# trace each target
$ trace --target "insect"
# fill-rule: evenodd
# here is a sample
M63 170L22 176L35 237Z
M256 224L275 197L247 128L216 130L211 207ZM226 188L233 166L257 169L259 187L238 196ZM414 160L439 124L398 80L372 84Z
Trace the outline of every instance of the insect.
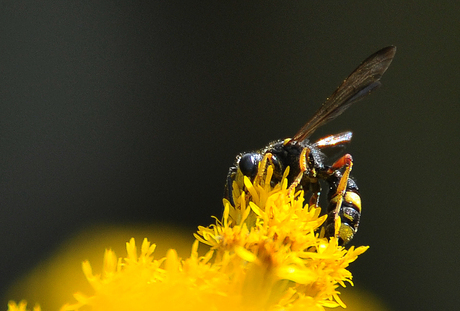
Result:
M289 191L295 191L301 189L310 194L309 204L318 206L322 189L319 181L322 180L330 187L327 197L329 204L326 211L329 216L324 224L326 238L337 236L340 246L348 243L354 236L358 229L361 213L361 201L358 187L355 181L350 176L353 164L353 160L351 154L345 154L332 164L327 165L328 158L324 152L350 142L353 132L345 132L328 136L311 143L309 139L316 129L339 116L352 104L362 99L380 86L380 79L391 63L396 53L396 46L388 46L376 52L362 62L321 106L312 117L293 137L272 142L265 147L257 151L242 153L237 156L233 166L229 168L225 189L224 196L234 207L233 190L233 183L239 174L249 177L253 182L255 178L261 178L260 174L259 165L264 168L270 163L274 169L271 184L279 183L286 168L291 167L288 175ZM341 223L339 229L334 227L340 217Z

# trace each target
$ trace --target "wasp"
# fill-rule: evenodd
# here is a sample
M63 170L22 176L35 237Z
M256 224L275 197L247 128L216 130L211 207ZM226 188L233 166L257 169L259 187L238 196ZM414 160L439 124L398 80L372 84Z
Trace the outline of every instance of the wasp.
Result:
M320 184L321 180L327 184L329 189L327 197L329 204L326 210L328 217L323 225L326 237L337 237L340 245L344 245L352 239L358 230L361 214L361 200L357 184L350 175L354 163L351 154L345 154L331 164L325 164L328 162L327 151L351 142L352 135L350 131L328 136L311 143L309 139L316 129L339 116L354 103L362 99L382 85L379 80L391 64L396 52L396 46L388 46L376 52L363 61L343 82L335 91L320 107L309 121L291 138L283 139L271 142L265 147L256 151L241 153L237 155L233 165L229 169L225 189L224 196L234 207L233 190L233 183L239 173L253 180L257 178L262 178L260 167L264 168L269 164L273 166L272 184L280 183L286 167L290 168L287 178L290 192L301 189L310 194L309 204L318 206L322 189ZM340 217L340 228L335 228Z

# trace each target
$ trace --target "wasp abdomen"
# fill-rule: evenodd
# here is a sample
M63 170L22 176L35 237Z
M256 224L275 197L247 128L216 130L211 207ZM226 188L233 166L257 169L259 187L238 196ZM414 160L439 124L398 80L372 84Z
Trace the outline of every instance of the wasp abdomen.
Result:
M327 180L330 186L328 195L329 203L327 210L328 217L325 224L325 233L326 237L332 237L335 233L335 221L336 217L340 217L341 225L337 233L337 237L339 238L339 244L343 245L352 240L358 229L361 215L361 200L358 187L353 179L349 178L347 182L347 186L340 207L337 207L338 200L340 196L338 189L337 189L341 179L343 177L338 171Z

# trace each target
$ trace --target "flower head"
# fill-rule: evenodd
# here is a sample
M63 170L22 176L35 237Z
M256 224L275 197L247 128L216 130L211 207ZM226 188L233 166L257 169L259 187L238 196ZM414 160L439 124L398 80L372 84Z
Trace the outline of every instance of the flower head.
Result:
M216 252L216 263L224 258L228 261L240 263L239 281L242 301L268 309L280 309L284 310L309 307L313 309L320 309L327 307L345 306L339 297L338 285L345 287L346 282L352 284L352 276L346 267L368 248L366 247L351 248L347 250L339 245L336 238L325 239L321 227L327 216L320 216L320 208L313 206L309 207L304 204L303 191L291 195L286 178L288 171L285 172L282 182L273 187L269 184L274 170L269 165L264 179L256 179L253 183L243 175L243 188L238 175L234 183L234 206L224 199L224 214L222 220L208 227L200 227L196 238L202 242L211 246Z
M102 274L94 274L89 262L83 262L83 271L94 291L93 295L75 294L76 303L64 305L60 310L202 310L322 310L329 307L345 306L339 297L339 287L352 282L352 275L346 268L368 247L346 248L339 246L336 238L325 238L321 227L327 216L320 216L320 207L304 205L303 191L293 193L289 190L285 172L282 182L272 186L270 182L274 171L269 165L262 178L256 178L253 182L240 174L234 182L233 192L234 206L224 199L224 212L222 217L209 227L199 227L189 258L180 259L175 250L169 250L166 257L157 259L154 255L155 246L146 239L142 242L139 254L134 238L126 244L127 254L126 258L118 258L112 250L105 251ZM198 254L198 249L200 241L209 248L202 257ZM25 305L10 304L9 311L25 310Z

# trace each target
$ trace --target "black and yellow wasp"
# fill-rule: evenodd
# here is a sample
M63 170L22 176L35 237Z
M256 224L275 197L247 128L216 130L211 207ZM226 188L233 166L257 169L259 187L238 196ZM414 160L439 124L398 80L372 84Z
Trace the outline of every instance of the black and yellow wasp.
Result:
M326 165L327 157L323 152L328 148L340 146L349 142L352 137L352 132L345 132L328 136L311 143L309 138L317 128L336 118L354 103L362 99L381 85L379 80L391 64L396 52L396 46L388 46L376 52L361 63L322 105L313 116L293 137L272 142L262 149L252 152L242 153L237 156L233 166L229 168L224 196L234 207L233 190L233 183L238 172L254 180L259 171L259 164L266 166L269 162L274 168L272 184L279 183L286 168L291 167L287 177L289 184L289 191L295 191L301 189L310 194L310 205L318 205L321 192L320 180L325 181L329 186L327 211L328 217L324 225L326 237L337 236L341 245L348 243L357 232L361 214L361 201L358 187L350 175L353 163L352 156L348 154L343 155L331 165ZM339 217L341 221L340 227L336 232L335 225Z

